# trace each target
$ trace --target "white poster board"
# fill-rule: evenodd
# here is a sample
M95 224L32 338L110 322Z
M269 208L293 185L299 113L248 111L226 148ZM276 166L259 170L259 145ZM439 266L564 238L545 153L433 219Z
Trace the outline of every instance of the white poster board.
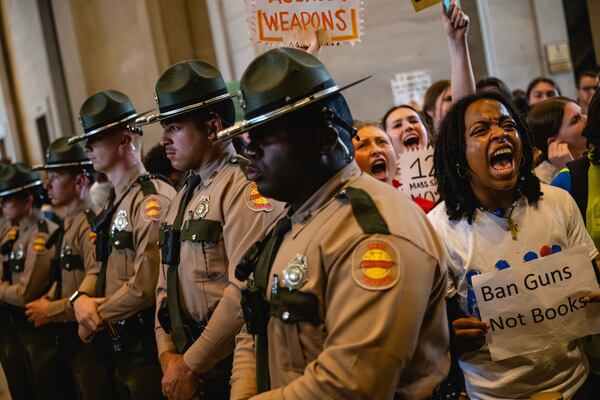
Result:
M539 351L552 344L563 343L588 335L600 333L600 303L583 303L582 298L586 295L599 290L587 248L582 245L506 269L474 276L472 281L482 321L488 321L491 325L486 338L492 360L497 361L523 354Z
M343 42L354 43L360 40L362 34L363 16L362 0L295 1L285 0L245 0L247 18L250 28L250 33L252 42L280 46L309 45L312 36L317 30L320 44L325 45L337 44Z
M424 101L424 96L427 90L431 85L431 77L427 72L421 70L396 74L391 80L391 87L395 105L410 105L415 104L422 105Z
M408 195L412 198L419 197L436 202L439 198L439 194L437 188L437 181L434 174L434 148L428 147L415 151L409 151L398 154L398 159L400 174L400 191Z

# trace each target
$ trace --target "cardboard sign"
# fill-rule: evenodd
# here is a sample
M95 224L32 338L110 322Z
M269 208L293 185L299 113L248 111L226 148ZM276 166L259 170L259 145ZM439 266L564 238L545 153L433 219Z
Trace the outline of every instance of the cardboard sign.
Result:
M417 12L432 6L440 2L442 0L412 0L412 3L414 8Z
M250 26L251 38L255 42L281 46L292 45L308 45L314 32L318 31L319 43L323 45L337 44L341 42L348 42L353 43L360 40L362 32L362 0L340 0L318 1L290 0L246 0L247 18Z
M425 71L420 70L404 73L397 73L391 80L391 86L395 105L411 105L415 103L422 105L424 100L424 96L427 90L432 85L431 76Z
M587 335L600 333L600 303L583 303L582 298L586 295L600 290L597 283L587 248L583 245L544 257L510 268L474 276L472 281L482 321L488 321L491 325L486 338L492 360L497 361L523 354L539 351L553 344L565 343Z
M401 186L399 190L413 198L420 197L436 202L439 198L439 194L437 188L437 181L434 174L433 159L434 148L429 147L415 151L410 151L398 154Z

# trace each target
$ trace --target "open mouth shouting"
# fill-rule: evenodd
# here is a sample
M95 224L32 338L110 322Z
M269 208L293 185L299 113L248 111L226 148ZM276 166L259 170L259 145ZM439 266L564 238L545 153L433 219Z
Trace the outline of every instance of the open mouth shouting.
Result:
M418 134L414 131L411 131L403 136L402 141L402 143L406 150L413 151L418 150L420 146L420 138Z
M373 161L371 165L371 175L377 179L381 181L386 181L388 177L387 174L387 161L383 158L378 158Z
M503 145L503 146L494 150L489 157L489 164L490 174L497 179L511 179L517 172L515 156L512 145Z

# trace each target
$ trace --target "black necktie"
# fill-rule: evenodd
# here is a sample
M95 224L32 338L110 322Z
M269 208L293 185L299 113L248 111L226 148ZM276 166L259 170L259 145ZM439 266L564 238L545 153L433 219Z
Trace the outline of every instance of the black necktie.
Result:
M286 233L290 230L292 225L290 218L285 217L278 221L258 260L254 274L254 278L255 286L260 289L266 299L266 288L268 284L270 274L275 257ZM268 338L266 333L256 335L256 368L257 388L259 394L268 391L270 387L268 356Z
M188 345L183 326L183 320L179 300L178 269L179 263L173 263L168 266L167 275L167 302L171 323L171 337L179 353L182 354ZM196 187L200 184L201 180L200 176L196 175L189 175L186 190L179 205L177 213L171 229L179 231L181 227L185 210L192 198Z
M103 297L105 292L106 282L106 273L108 261L108 254L105 260L102 261L100 270L98 276L96 286L96 297ZM104 215L112 210L116 196L114 188L111 188L106 206L103 210L101 214L96 218L100 218ZM104 236L108 241L108 232L104 232ZM99 240L98 236L96 240Z

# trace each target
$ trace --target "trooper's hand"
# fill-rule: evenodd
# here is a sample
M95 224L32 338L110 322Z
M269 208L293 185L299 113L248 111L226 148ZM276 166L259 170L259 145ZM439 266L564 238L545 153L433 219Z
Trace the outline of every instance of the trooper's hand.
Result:
M171 362L161 381L163 394L170 400L187 400L195 397L200 387L201 382L200 375L191 370L185 363L182 355L177 354L173 356L177 359Z
M452 0L450 8L450 15L447 14L445 8L442 3L442 17L446 33L450 41L457 42L463 41L466 37L469 27L469 18L462 10L455 0Z
M159 361L163 374L167 374L166 373L168 369L174 362L178 360L178 354L174 352L170 351L164 351L166 352L161 353L159 357Z
M49 319L48 310L50 302L48 296L44 296L44 297L26 304L26 309L25 313L29 320L29 321L34 323L35 327L39 327L44 325L50 322Z
M93 332L96 332L102 326L103 322L99 316L97 310L99 305L106 301L106 298L93 298L82 294L80 297L76 299L73 305L77 321L81 325Z
M94 336L95 332L89 329L82 325L78 325L78 334L83 343L90 343L92 340Z
M566 143L555 140L548 144L548 158L549 162L555 166L559 170L565 168L566 164L574 159L568 148L568 144Z
M485 343L487 330L490 328L489 323L484 322L477 318L471 317L469 318L459 318L453 321L452 324L456 337L456 342L458 347L461 352L472 352L477 350L482 347Z

